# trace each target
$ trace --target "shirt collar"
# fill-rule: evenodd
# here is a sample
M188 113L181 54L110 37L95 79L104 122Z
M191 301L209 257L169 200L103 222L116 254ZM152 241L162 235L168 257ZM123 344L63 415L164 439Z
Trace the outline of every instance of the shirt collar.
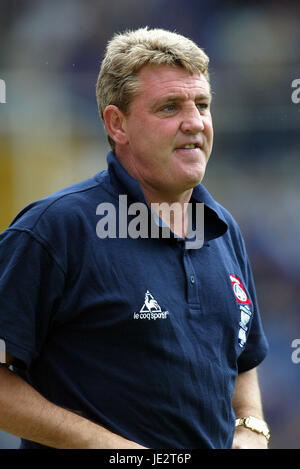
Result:
M110 176L110 180L112 184L119 194L127 194L128 198L134 202L138 201L144 203L148 205L143 192L139 183L136 179L131 176L121 164L116 156L111 150L107 155L108 172Z
M228 227L220 206L213 198L207 190L201 183L193 189L192 195L192 199L197 202L204 203L205 229L205 241L217 238L225 234L228 228ZM114 152L110 151L107 155L108 172L110 176L111 183L119 194L127 194L128 198L133 202L137 201L144 203L148 206L146 199L139 183L136 179L131 176L121 164L117 158Z

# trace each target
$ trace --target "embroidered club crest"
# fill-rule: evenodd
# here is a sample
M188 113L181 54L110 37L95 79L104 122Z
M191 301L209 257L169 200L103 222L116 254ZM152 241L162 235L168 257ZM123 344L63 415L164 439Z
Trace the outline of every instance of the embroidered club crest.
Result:
M230 275L230 277L232 284L234 294L238 303L247 304L251 305L251 302L247 295L247 294L239 278L232 275Z

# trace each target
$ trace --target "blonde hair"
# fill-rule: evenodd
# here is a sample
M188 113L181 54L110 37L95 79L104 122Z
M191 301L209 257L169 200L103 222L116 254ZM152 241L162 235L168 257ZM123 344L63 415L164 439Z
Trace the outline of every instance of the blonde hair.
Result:
M208 66L209 59L205 52L191 40L177 33L159 29L150 29L147 27L116 34L108 43L105 56L100 69L96 87L96 94L99 114L102 120L105 108L111 104L117 106L123 113L127 113L132 100L139 90L139 80L138 73L142 67L148 64L155 65L169 65L182 67L192 74L196 73L203 74L209 82ZM108 137L110 144L114 149L114 142Z

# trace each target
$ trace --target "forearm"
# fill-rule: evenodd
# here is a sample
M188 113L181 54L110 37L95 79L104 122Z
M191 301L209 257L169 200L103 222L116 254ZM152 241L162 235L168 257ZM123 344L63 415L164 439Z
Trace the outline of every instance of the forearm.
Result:
M8 369L0 366L0 429L25 439L31 440L50 447L61 449L74 449L79 448L94 449L107 449L118 448L116 449L142 448L141 446L117 435L94 423L72 412L62 408L50 402L14 373Z
M236 418L245 418L251 416L263 420L264 420L261 396L257 373L256 369L252 369L238 375L236 382L234 395L232 401L232 405L235 412ZM243 426L237 426L235 431L232 448L235 449L268 449L268 443L265 436Z
M236 382L234 395L232 401L232 405L235 412L237 418L244 417L251 415L258 418L263 419L263 412L260 389L258 380L257 371L256 369L251 369L251 370L241 373L238 376Z

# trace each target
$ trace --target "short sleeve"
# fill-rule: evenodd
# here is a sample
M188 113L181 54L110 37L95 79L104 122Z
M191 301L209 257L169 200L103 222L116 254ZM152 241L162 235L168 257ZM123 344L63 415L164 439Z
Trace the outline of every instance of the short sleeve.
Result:
M253 316L249 333L245 347L238 360L238 371L241 372L251 369L259 365L263 360L267 354L269 348L267 339L264 332L257 299L252 271L246 250L244 241L240 234L241 259L240 262L241 266L248 290L253 306Z
M64 288L65 275L61 268L55 261L49 250L31 231L9 229L0 235L0 338L5 341L6 351L28 368L33 360L38 356L51 330L52 318Z

